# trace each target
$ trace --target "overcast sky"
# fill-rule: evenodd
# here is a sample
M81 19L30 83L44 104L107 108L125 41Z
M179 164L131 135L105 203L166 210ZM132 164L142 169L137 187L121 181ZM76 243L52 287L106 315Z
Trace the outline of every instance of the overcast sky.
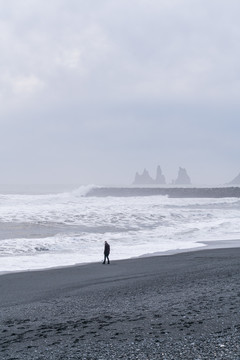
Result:
M240 25L239 21L240 5L239 0L87 0L0 0L0 123L1 183L56 183L95 184L131 184L136 171L142 172L146 167L153 177L159 163L169 183L176 177L179 166L186 168L193 182L197 184L221 184L232 180L240 171Z

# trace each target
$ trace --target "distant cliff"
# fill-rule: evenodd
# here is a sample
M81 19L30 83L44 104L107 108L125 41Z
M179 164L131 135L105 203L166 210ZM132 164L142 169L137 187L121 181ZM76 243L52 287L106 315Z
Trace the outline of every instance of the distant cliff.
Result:
M240 172L232 181L227 184L231 185L240 185Z

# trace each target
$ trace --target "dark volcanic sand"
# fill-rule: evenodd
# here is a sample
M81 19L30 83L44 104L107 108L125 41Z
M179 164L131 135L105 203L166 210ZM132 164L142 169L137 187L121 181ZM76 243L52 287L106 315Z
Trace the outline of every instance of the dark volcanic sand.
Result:
M233 249L207 250L168 256L153 257L114 262L110 265L97 264L44 271L19 273L0 276L0 359L99 359L175 359L211 360L216 359L240 359L240 248Z

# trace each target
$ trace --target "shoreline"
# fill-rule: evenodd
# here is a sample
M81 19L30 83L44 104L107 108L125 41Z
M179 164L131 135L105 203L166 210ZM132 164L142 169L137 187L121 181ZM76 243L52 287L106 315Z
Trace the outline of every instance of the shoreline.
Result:
M168 250L164 252L157 252L150 254L146 254L139 257L143 257L152 256L173 255L188 252L202 251L207 250L222 249L235 248L239 248L240 246L240 240L237 239L233 240L223 240L203 241L199 241L195 243L203 245L198 247L193 248L181 249Z
M24 360L51 359L55 360L82 359L116 359L167 360L174 359L189 360L196 359L207 360L211 359L238 360L240 355L240 247L178 253L171 256L156 256L114 261L109 266L98 263L54 269L6 274L0 277L0 357L5 360L15 359Z
M114 262L122 261L127 260L138 259L147 257L164 256L170 256L178 254L198 251L202 251L214 249L218 249L239 248L240 246L240 240L224 240L202 241L196 242L197 244L201 244L202 246L192 248L180 249L169 250L160 252L148 253L135 257L112 260ZM98 264L102 262L101 260L99 261L91 262L79 263L63 266L54 266L46 268L34 269L19 270L13 271L0 271L0 277L4 275L10 274L30 272L46 271L51 270L60 269L64 269L81 266L85 266L93 264Z

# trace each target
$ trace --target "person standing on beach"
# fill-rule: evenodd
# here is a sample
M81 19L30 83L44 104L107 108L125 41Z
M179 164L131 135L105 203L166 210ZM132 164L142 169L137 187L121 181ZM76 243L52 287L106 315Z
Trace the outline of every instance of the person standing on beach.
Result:
M104 250L104 259L103 264L105 264L107 259L108 263L109 265L110 263L109 257L110 251L110 246L107 241L105 241Z

